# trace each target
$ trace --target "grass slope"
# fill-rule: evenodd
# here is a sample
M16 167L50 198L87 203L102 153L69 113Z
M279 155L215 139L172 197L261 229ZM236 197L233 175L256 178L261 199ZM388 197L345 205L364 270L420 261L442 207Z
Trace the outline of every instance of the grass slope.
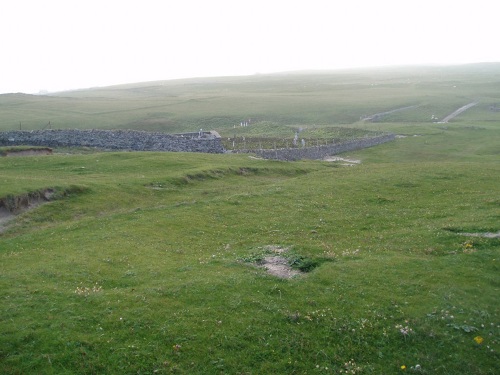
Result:
M52 186L61 190L77 185L81 190L18 217L8 231L0 236L0 291L1 305L0 368L5 374L124 373L130 374L181 373L357 373L495 374L499 362L498 239L463 237L456 232L498 231L500 197L498 187L499 166L494 140L499 130L494 126L480 130L464 126L444 131L437 124L421 127L421 136L402 138L395 142L349 155L364 160L354 168L326 162L286 163L258 160L238 155L198 155L171 153L105 153L0 159L0 197ZM267 245L289 246L297 254L316 261L321 265L299 279L279 280L243 261L262 253Z
M499 238L465 237L459 233L498 232L500 219L499 160L498 64L469 67L388 70L197 80L131 85L41 97L14 95L0 95L0 129L37 128L50 122L53 127L116 127L172 131L186 131L214 127L224 136L289 137L301 126L310 138L348 137L368 130L397 132L397 141L346 155L363 161L355 166L317 161L287 163L254 159L245 155L210 155L175 153L97 153L90 150L56 150L52 156L0 157L0 198L9 202L50 188L57 199L17 216L0 235L0 372L7 374L221 374L399 374L496 374L499 361ZM248 261L262 258L269 246L289 247L291 259L317 266L308 273L289 280L275 278ZM464 104L480 99L478 105L446 124L432 123L431 115L442 118ZM420 106L389 114L372 123L359 121L359 117L414 105ZM247 118L257 119L250 127L234 129L233 125Z

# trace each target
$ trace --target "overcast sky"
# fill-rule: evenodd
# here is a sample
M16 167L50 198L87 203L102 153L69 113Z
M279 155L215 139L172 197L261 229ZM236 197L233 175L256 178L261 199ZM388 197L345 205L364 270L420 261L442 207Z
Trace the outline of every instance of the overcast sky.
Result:
M0 93L15 92L36 93L41 90L56 91L124 83L204 76L239 75L309 69L333 69L370 66L420 64L457 64L475 62L500 61L499 35L497 0L238 0L2 0L0 11Z

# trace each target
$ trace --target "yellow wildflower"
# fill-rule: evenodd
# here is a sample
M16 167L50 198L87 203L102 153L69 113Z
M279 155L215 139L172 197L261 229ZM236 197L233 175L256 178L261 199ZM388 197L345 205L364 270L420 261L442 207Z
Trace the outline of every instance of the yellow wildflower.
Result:
M484 340L481 336L476 336L475 338L474 336L474 340L477 344L481 344Z

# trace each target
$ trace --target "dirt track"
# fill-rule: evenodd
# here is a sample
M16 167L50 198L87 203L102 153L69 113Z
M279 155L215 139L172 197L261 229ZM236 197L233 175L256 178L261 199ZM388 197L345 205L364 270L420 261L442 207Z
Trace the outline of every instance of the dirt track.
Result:
M420 107L420 105L411 105L413 106L408 106L380 113L379 113L364 117L360 120L365 121L375 121L379 120L383 117L390 114L407 110Z
M470 108L478 104L477 102L473 102L461 107L455 111L444 118L443 120L439 121L439 123L447 123L452 119L460 114L464 112Z

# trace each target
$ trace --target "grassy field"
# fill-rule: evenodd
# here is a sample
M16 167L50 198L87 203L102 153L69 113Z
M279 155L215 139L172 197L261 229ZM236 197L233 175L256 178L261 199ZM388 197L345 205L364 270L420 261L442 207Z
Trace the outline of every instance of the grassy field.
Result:
M233 103L241 103L245 95L261 101L259 106L245 106L240 118L255 117L269 122L266 132L280 134L273 127L301 126L329 135L335 125L357 130L393 131L401 136L394 142L341 156L362 161L354 166L322 161L282 162L255 159L246 155L208 155L177 153L88 152L78 153L56 150L52 156L0 157L0 198L17 197L49 188L55 191L54 200L15 217L0 235L0 372L6 374L396 374L497 374L500 359L499 238L469 237L460 233L500 232L500 113L489 108L500 101L497 72L489 78L449 70L420 77L422 83L402 89L409 73L378 72L366 79L387 88L372 98L369 87L357 87L361 75L345 76L347 97L340 87L313 75L325 92L314 86L307 92L293 80L282 89L249 80L246 94L239 85ZM72 97L31 97L18 106L43 109L36 100L57 102L96 103L114 102L118 104L152 102L156 88L131 87L72 93ZM180 125L190 117L197 128L204 117L210 122L224 111L233 110L217 129L231 133L239 110L226 100L218 106L196 106L196 112L181 111L182 104L171 105L176 125L157 125L163 130L191 130ZM289 280L272 276L254 262L277 248L286 248L291 262L311 271ZM191 98L225 90L233 79L177 86L178 95ZM378 123L359 122L360 116L418 103L425 111L400 111ZM447 124L431 123L431 113L441 118L480 96L480 104ZM128 127L125 113L117 109L116 115L101 113L102 127ZM3 129L7 129L5 107L14 112L16 96L0 96ZM82 110L68 127L88 127L91 117ZM62 113L57 105L46 113L68 119L74 108ZM23 112L27 119L49 121L30 109ZM394 104L393 85L406 93ZM277 102L258 96L266 89ZM130 107L131 122L145 114L137 113ZM318 112L329 101L332 113ZM279 95L298 99L279 101ZM453 97L454 86L463 91Z

